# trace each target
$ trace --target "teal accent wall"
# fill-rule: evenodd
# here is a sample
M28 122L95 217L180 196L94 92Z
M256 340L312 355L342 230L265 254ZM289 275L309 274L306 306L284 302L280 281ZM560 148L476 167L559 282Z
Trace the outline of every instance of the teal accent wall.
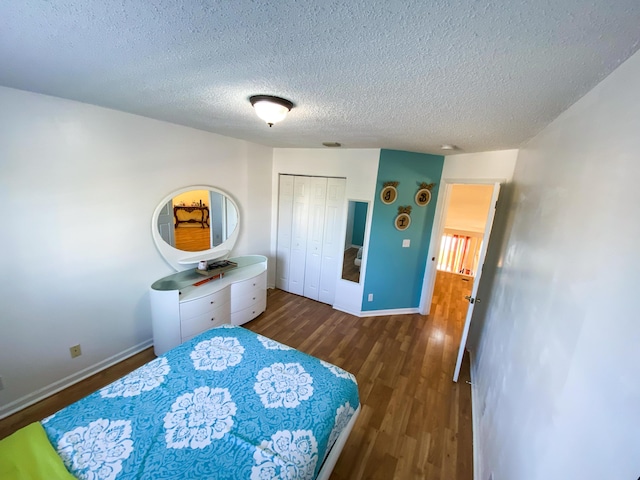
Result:
M372 218L362 305L362 311L410 308L417 308L419 304L426 262L435 213L435 205L441 181L444 160L443 156L392 150L381 150ZM415 195L421 182L436 183L432 190L432 200L426 207L418 207L415 202ZM398 198L392 205L386 205L380 201L380 194L384 183L389 181L398 181ZM411 225L407 230L400 231L395 228L394 222L399 206L412 206ZM410 248L402 248L402 239L410 239ZM368 302L368 294L373 294L374 301Z
M354 213L353 228L352 239L351 243L353 245L364 246L364 239L366 223L367 210L368 204L365 202L355 202Z

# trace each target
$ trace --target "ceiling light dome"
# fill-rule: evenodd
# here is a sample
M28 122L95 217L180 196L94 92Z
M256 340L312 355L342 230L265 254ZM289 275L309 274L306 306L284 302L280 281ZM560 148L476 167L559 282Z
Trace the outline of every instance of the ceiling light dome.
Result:
M280 97L265 95L256 95L249 98L249 99L255 110L258 117L265 121L270 127L274 124L284 120L288 113L294 106L292 102Z

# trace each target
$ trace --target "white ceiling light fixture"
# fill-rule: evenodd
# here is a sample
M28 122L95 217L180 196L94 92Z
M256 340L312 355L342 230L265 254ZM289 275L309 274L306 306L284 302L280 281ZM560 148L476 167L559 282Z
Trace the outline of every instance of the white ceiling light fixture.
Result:
M285 119L288 113L294 106L292 102L283 98L267 95L255 95L248 98L254 108L258 117L265 121L270 127L279 122Z
M458 148L454 145L450 144L443 144L442 146L441 144L441 149L444 150L455 150Z

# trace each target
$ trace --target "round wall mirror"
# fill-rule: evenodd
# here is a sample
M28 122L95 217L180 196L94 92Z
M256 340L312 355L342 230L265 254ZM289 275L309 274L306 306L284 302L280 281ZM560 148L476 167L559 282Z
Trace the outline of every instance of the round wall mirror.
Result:
M152 219L152 235L157 248L166 261L177 271L193 268L200 260L212 260L225 257L230 253L238 237L240 220L239 210L234 200L226 193L212 186L198 185L183 188L172 192L163 198L155 210Z

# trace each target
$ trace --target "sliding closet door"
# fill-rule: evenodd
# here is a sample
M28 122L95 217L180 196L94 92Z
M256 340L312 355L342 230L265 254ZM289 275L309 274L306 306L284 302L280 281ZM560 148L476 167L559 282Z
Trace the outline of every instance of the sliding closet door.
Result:
M309 189L310 177L302 177L296 176L294 179L294 187L292 221L291 247L289 277L289 292L300 295L304 295L305 272L307 241L308 213L309 209Z
M292 224L294 189L294 177L290 175L280 175L279 188L278 219L276 258L276 287L289 292L289 279L291 248Z
M327 185L326 205L324 219L324 228L322 250L322 260L321 264L319 301L330 304L334 304L336 283L339 277L338 272L338 268L342 260L344 243L343 239L340 235L344 222L345 204L344 200L346 185L346 179L340 178L328 178Z
M310 191L307 238L307 250L305 267L304 286L304 296L315 300L319 300L320 281L324 228L325 210L327 187L327 178L321 177L313 177L309 179Z
M336 283L339 277L338 270L342 257L343 240L341 236L344 220L346 179L342 178L313 177L289 175L280 175L279 182L278 221L277 232L276 287L289 292L330 304L334 303Z

